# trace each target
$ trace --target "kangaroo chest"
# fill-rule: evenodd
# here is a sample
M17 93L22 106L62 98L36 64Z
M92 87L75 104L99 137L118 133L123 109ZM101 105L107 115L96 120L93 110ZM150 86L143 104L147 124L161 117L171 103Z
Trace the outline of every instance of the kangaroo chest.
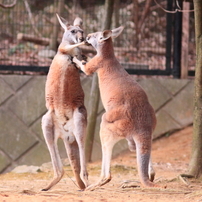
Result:
M66 60L66 64L57 64L53 66L54 68L50 67L50 70L48 74L46 85L46 102L54 108L69 108L67 107L73 108L78 106L79 105L83 104L84 100L84 95L83 90L81 86L80 80L79 71L74 65L70 63L68 64Z

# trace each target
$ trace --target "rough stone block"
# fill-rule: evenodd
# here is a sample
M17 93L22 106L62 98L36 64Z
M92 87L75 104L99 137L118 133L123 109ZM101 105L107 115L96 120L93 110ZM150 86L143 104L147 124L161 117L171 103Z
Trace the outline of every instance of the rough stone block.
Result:
M160 78L159 80L158 78L158 82L163 86L173 95L175 95L177 93L191 81L187 79L174 79L170 78L170 79L168 78L164 79Z
M191 82L181 91L174 97L174 99L165 106L164 109L171 117L183 127L188 125L192 123L193 121L193 104L194 88L194 84Z
M31 129L33 133L35 133L40 140L45 141L43 136L41 124L41 119L43 118L40 118L33 123L35 124L31 124L33 125L29 128Z
M21 87L27 83L31 78L33 78L32 76L24 75L6 75L6 77L4 76L0 76L0 78L1 78L15 91L16 91Z
M1 113L0 120L0 126L1 130L0 141L0 148L2 148L11 158L15 160L36 143L37 141L36 137L32 134L26 126L15 116L10 112L4 110L0 110L0 115Z
M0 105L7 99L12 95L14 94L13 90L0 78Z
M47 111L45 105L45 86L46 76L33 76L8 75L4 76L0 76L0 103L4 103L0 108L0 126L1 130L0 141L0 148L6 153L0 153L0 171L9 165L9 169L15 165L14 163L9 161L12 159L22 164L39 165L50 160L50 156L41 129L41 119L43 114ZM192 104L194 88L193 82L189 80L161 79L151 78L153 79L138 79L140 84L145 90L152 105L157 111L157 126L154 134L154 138L173 130L182 128L188 124L192 123L193 104ZM101 159L101 147L99 133L101 117L104 112L101 100L100 100L93 148L92 161ZM83 76L81 78L82 84L85 94L85 104L88 109L88 103L90 96L92 77ZM123 140L118 143L114 146L113 156L115 156L121 152L128 148L127 141ZM62 158L66 158L66 152L62 140L58 140L59 151ZM6 158L8 154L10 158Z
M28 126L32 124L33 122L44 114L46 110L45 103L45 77L43 76L38 76L31 80L17 92L16 96L8 103L9 105L9 109L10 109Z
M2 152L0 150L0 174L11 162L7 156Z
M147 95L151 105L153 106L154 110L157 110L163 106L166 102L172 98L171 94L160 84L158 82L156 79L142 79L137 82L142 86L142 87L145 91Z
M14 160L18 158L19 157L37 142L37 140L33 133L31 133L27 127L14 115L9 111L3 110L1 108L0 112L1 116L0 117L0 127L1 131L0 140L0 148L2 148L6 153L8 155Z
M38 144L35 146L28 152L19 159L18 164L21 165L30 165L39 166L46 162L50 162L51 161L49 152L47 148L44 144Z
M181 127L169 114L168 115L165 111L161 110L156 114L157 122L157 124L153 134L153 139L154 139L166 133L180 128Z

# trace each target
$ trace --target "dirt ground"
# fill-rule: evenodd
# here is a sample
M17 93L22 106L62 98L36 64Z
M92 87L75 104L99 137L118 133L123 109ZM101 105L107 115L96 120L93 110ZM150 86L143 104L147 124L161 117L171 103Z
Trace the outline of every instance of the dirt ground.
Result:
M33 174L20 174L8 173L0 176L0 202L53 202L57 201L64 202L87 202L91 201L96 202L126 202L143 201L154 202L158 201L169 202L173 201L180 202L202 201L202 182L194 179L186 179L182 180L177 176L187 172L191 149L192 132L193 128L191 126L180 131L176 132L171 135L156 140L153 144L152 154L156 176L155 183L163 187L166 185L167 189L159 188L142 188L139 182L137 171L135 154L128 151L120 155L112 160L112 181L106 185L94 191L78 191L78 189L74 183L72 173L70 167L65 167L66 173L62 180L54 187L49 191L45 192L39 191L48 184L52 177L52 172L41 172ZM90 183L96 182L99 178L101 161L88 164L89 178ZM122 184L128 180L133 180L137 187L131 188L121 188Z

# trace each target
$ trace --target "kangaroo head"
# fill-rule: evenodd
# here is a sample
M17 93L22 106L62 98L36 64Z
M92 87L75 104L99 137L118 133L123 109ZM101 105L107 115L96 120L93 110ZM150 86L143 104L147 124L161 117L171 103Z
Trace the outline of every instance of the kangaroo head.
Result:
M102 32L97 32L89 34L88 35L86 38L86 41L93 46L96 50L101 46L110 38L115 38L119 36L123 30L125 28L122 26L119 27L112 30L106 30Z
M61 17L57 14L56 15L60 24L64 30L64 32L62 40L70 44L74 44L82 42L84 39L83 35L83 31L81 27L82 25L82 19L78 17L74 20L73 25L70 25L65 19Z

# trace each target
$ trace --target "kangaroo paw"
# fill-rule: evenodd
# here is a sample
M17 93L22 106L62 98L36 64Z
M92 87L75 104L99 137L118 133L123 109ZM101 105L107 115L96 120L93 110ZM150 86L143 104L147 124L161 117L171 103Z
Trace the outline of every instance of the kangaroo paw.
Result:
M84 65L87 63L87 62L83 60L81 61L83 66Z

